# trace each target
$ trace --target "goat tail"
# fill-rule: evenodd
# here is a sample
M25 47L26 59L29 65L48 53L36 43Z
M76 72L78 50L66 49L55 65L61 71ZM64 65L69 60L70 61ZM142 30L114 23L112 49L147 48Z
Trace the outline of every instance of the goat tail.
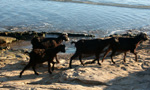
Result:
M72 40L71 44L75 44L77 42L73 41Z

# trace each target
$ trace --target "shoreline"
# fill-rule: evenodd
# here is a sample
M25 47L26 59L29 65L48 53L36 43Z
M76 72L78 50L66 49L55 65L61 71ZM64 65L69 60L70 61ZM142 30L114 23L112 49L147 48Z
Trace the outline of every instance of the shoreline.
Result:
M31 46L30 40L35 36L53 37L55 37L55 38L59 36L59 35L63 33L59 32L42 32L26 31L28 32L24 31L26 32L0 32L0 36L16 38L14 41L8 41L11 43L0 45L1 50L2 49L7 47L5 46L12 47L11 49L32 49L32 44ZM75 49L73 44L72 46L70 43L72 41L76 41L80 39L90 39L101 38L112 37L127 36L133 36L140 32L141 31L135 30L128 30L124 31L117 31L110 33L112 34L105 35L105 37L97 37L97 35L93 33L87 34L88 33L83 34L85 33L67 33L70 39L70 41L69 42L65 42L63 43L67 45L67 53L74 53ZM150 38L150 35L148 35L149 36ZM1 37L0 39L1 41Z

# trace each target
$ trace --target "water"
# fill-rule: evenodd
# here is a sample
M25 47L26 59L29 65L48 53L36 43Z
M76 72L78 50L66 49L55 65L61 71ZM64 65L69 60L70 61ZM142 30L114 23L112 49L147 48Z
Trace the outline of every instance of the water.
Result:
M64 32L81 33L85 33L94 34L98 37L102 37L119 31L119 32L123 32L130 29L136 29L140 31L146 31L149 35L150 31L150 1L148 0L0 0L0 31L37 31L39 32L44 31L48 32L53 31Z
M150 26L150 2L147 0L94 0L44 0L0 0L0 30L6 30L27 31L57 31L76 32L84 32L89 33L94 32L102 35L110 33L111 31L120 30L137 29L142 28L146 26Z

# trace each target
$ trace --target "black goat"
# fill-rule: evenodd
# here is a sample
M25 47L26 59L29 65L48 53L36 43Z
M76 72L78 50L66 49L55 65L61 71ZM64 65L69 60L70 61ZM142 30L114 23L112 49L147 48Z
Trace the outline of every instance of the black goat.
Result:
M126 62L125 58L126 60L126 53L129 51L135 55L135 61L137 61L137 54L136 49L140 43L146 40L148 40L148 38L146 34L145 33L141 33L136 36L131 38L126 38L120 37L118 38L118 42L119 44L115 46L110 46L110 47L106 52L104 55L103 59L102 60L103 63L104 59L111 50L112 50L111 56L111 60L113 63L114 64L116 63L114 62L112 57L114 56L116 52L123 52L124 54L124 60L123 58L124 62Z
M44 49L57 47L59 45L64 41L62 40L68 41L69 39L68 34L62 34L57 38L50 38L38 37L34 37L31 41L32 46L33 44L33 49ZM57 62L59 63L58 59L57 58L57 54L55 57Z
M96 58L93 62L90 63L96 62L94 61L97 60L99 65L101 65L99 62L99 55L103 52L107 50L109 46L113 46L113 45L117 44L117 42L115 38L111 38L107 39L99 39L85 40L83 39L76 42L71 42L74 43L75 43L76 50L75 54L71 57L69 67L72 68L71 65L73 59L79 56L79 59L82 65L84 65L81 59L82 59L82 54L93 54L97 57Z
M20 76L18 77L21 77L23 72L27 69L32 66L32 68L35 74L38 75L38 74L35 69L36 64L46 62L47 60L48 64L48 72L51 74L52 73L51 68L50 62L51 63L53 64L52 69L53 71L54 69L54 64L55 64L53 60L55 56L58 52L65 52L65 45L60 45L54 48L44 50L46 49L34 49L29 53L30 59L29 63L28 63L20 73Z

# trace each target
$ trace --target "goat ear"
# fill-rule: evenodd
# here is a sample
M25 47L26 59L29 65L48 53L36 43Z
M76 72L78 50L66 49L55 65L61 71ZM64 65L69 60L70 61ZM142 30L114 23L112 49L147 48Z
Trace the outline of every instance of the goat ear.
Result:
M147 34L142 32L138 35L141 36L146 36Z
M143 36L141 35L148 35L144 32L140 32L139 35Z
M143 35L146 40L148 40L148 35L144 32L143 31Z
M39 35L34 35L33 38L37 38L38 36Z
M118 38L114 38L115 42L119 42L119 39Z

